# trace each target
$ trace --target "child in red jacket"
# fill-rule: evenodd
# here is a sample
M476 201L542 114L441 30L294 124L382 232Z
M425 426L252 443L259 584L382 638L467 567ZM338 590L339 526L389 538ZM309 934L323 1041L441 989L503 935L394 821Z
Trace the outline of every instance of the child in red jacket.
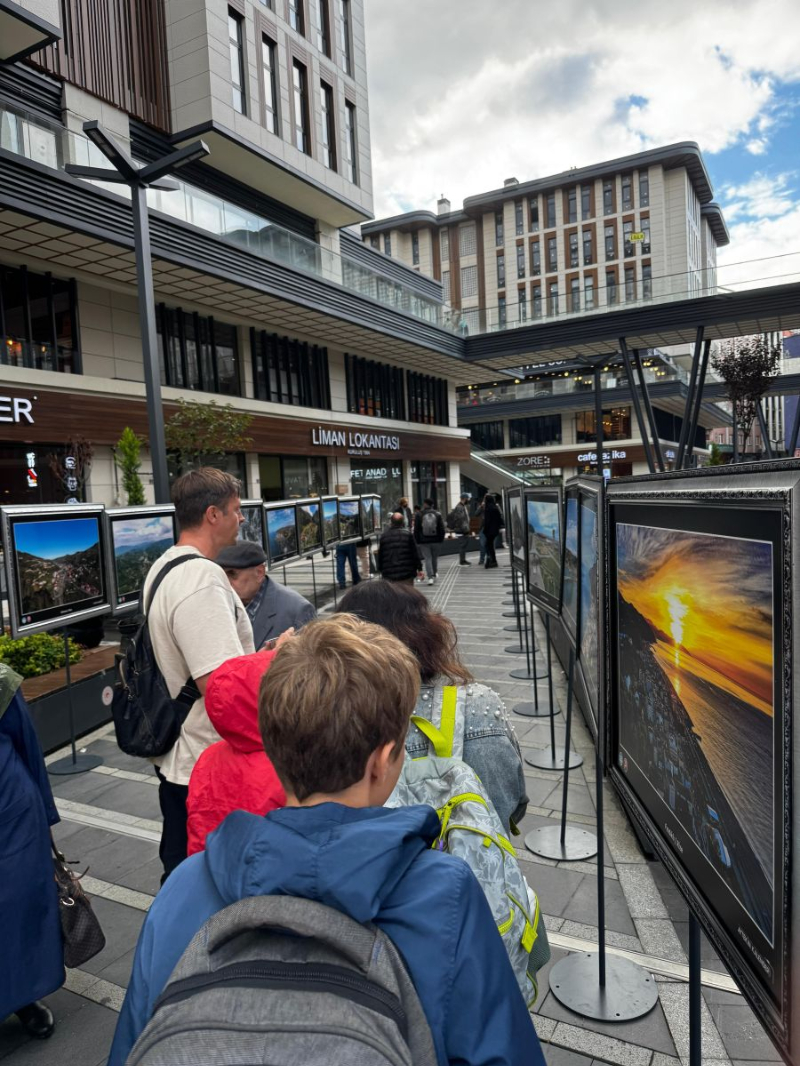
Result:
M209 679L205 695L206 710L215 729L223 739L206 749L197 762L190 779L187 803L188 817L188 856L203 851L207 836L235 809L261 815L285 805L285 794L272 765L265 753L258 726L258 700L260 684L275 655L276 651L262 651L229 660L216 669Z

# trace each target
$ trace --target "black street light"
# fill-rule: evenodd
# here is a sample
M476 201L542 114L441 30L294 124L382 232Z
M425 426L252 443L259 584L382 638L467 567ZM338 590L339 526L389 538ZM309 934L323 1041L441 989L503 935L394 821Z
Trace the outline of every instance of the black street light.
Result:
M166 191L176 191L180 185L168 175L179 167L208 155L210 151L204 142L197 141L142 167L138 166L129 155L103 128L97 120L85 122L83 129L87 136L110 162L114 170L68 163L65 169L70 175L94 181L113 182L127 185L131 191L139 310L141 330L149 430L149 444L152 461L155 498L156 503L168 503L170 498L158 352L152 272L150 232L146 195L148 187Z

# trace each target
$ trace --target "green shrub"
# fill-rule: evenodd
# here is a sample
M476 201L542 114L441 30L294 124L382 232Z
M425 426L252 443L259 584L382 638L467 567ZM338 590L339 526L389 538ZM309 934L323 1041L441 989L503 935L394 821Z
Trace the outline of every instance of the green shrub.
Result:
M15 640L6 634L0 635L0 661L5 663L24 678L39 676L64 667L65 662L63 638L46 633L39 633ZM69 649L69 659L71 664L79 662L82 657L82 649L70 638L68 643Z

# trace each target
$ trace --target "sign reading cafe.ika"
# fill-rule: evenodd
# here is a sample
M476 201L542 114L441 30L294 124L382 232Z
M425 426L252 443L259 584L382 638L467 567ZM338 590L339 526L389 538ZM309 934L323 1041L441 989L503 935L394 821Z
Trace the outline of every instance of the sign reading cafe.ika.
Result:
M320 426L311 429L312 445L326 447L337 447L346 448L351 452L362 454L373 449L379 450L400 451L400 437L396 435L340 429L330 429Z

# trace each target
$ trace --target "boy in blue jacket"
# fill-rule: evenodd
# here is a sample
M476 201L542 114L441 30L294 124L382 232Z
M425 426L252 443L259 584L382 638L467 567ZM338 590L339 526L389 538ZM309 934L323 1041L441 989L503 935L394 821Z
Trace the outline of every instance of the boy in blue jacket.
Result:
M141 932L108 1066L121 1066L152 1013L154 1003L192 937L211 915L244 897L283 894L320 901L361 922L375 922L401 951L429 1022L440 1066L545 1066L538 1039L484 895L470 868L459 859L430 850L439 829L438 815L429 807L383 808L403 767L405 736L418 693L419 667L411 652L383 628L345 614L310 624L281 648L262 684L259 708L262 739L287 795L287 807L260 817L237 810L208 839L205 851L186 860L174 871L155 900Z

